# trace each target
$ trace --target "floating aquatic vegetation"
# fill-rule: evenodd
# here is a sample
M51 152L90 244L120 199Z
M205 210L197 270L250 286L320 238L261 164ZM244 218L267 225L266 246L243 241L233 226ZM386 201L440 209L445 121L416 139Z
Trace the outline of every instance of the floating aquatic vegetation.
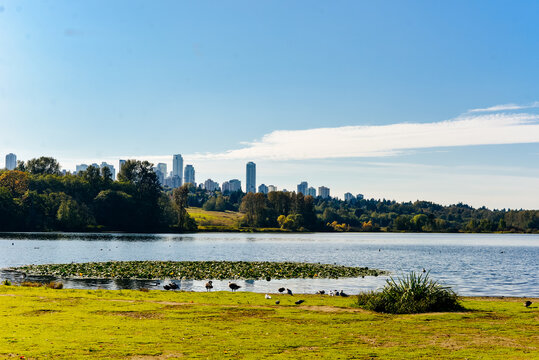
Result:
M120 262L105 262L85 263L28 265L12 269L31 275L46 275L64 278L103 278L126 279L179 279L194 280L217 279L221 280L230 279L259 279L322 278L329 278L375 276L386 274L387 272L366 267L350 267L337 265L310 263L280 262L248 262L240 261L236 262L222 261L124 261Z

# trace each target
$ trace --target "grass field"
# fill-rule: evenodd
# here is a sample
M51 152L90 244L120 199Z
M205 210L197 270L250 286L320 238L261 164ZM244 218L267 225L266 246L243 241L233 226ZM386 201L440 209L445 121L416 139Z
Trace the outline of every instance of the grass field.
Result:
M190 216L194 218L197 223L199 231L253 231L276 232L285 231L279 228L261 228L255 229L240 227L240 221L244 214L238 212L228 211L223 212L215 211L207 211L200 208L191 207L186 209Z
M222 292L204 293L152 291L59 290L8 286L0 286L0 358L47 358L62 359L95 358L159 359L186 358L280 358L287 359L304 358L369 359L373 358L394 359L446 358L465 359L539 359L539 312L536 299L531 308L524 308L522 299L498 299L466 298L463 302L467 312L412 315L386 315L369 312L354 307L355 297L344 298L315 295L273 295L272 300L266 300L263 294ZM305 300L304 304L295 306L294 301L301 298ZM281 301L281 305L274 305L277 298Z

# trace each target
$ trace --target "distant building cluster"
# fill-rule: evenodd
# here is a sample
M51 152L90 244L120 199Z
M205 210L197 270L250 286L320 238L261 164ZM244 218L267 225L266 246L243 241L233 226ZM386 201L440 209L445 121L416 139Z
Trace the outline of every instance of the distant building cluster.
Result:
M195 168L192 164L183 165L183 158L181 154L175 154L172 158L172 172L167 172L167 163L158 163L153 169L160 184L165 187L172 188L176 188L188 183L196 187L195 176ZM278 191L277 186L264 184L256 185L256 165L253 161L246 164L246 193L261 193L265 194ZM198 185L198 189L209 191L220 191L224 194L242 191L242 185L240 179L233 179L223 182L220 186L218 182L208 179ZM297 185L297 192L306 196L319 197L323 199L331 199L330 190L327 186L321 186L317 189L309 185L307 181L303 181ZM98 169L109 168L113 180L116 179L116 171L113 165L103 162L99 165L93 162L91 165L83 164L77 164L74 174L87 170L90 165ZM7 170L14 170L17 166L17 157L14 153L6 154L5 161L5 166ZM364 195L360 194L354 195L348 192L344 194L344 200L348 202L355 200L362 200ZM122 159L119 162L119 172L127 161ZM285 189L282 189L283 192L289 192ZM64 169L63 174L67 173Z

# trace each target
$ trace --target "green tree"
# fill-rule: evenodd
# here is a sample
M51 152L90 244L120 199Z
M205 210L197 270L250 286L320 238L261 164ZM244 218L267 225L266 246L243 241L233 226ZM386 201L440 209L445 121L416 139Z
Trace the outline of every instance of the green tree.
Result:
M88 225L92 225L94 222L91 216L88 208L83 204L78 204L75 200L71 199L67 199L61 203L58 209L56 218L62 229L70 231L79 230L84 230Z
M173 190L173 196L172 194L174 205L175 203L178 219L177 226L180 231L194 231L197 227L196 222L191 218L186 209L189 193L189 184L185 184L180 187Z
M31 174L42 175L47 175L45 174L54 175L60 175L60 166L57 160L51 157L42 157L38 158L35 158L28 161L25 166L25 170Z

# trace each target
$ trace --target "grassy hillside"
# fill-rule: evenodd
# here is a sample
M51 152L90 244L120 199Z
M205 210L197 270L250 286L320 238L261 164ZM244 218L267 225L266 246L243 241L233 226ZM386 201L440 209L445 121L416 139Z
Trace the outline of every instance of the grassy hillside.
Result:
M260 228L256 229L240 227L240 220L245 215L239 212L227 211L222 212L216 211L206 211L201 208L189 207L187 210L190 216L194 218L198 226L198 230L203 231L279 231L277 232L284 231L278 228Z
M266 300L263 294L222 292L206 293L151 291L60 290L6 286L0 286L0 358L44 358L67 359L90 358L135 359L194 358L322 358L388 358L392 359L447 358L530 359L539 357L539 321L537 304L527 309L522 304L524 299L492 299L468 298L462 301L468 312L413 315L385 315L354 308L355 297L345 298L316 295L272 295L272 300ZM304 299L304 303L298 306L293 301ZM280 305L274 304L277 298L281 301Z

